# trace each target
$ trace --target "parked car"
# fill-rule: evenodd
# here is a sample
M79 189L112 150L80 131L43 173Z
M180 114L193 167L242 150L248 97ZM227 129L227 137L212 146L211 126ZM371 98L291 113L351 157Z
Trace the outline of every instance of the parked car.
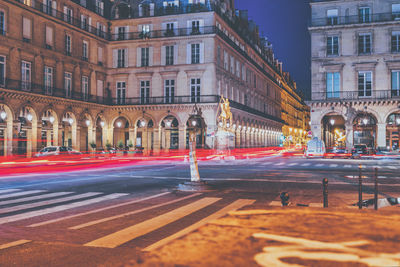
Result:
M357 144L359 145L355 145L352 150L352 157L360 157L362 155L367 155L368 153L368 149L366 144Z
M351 153L347 153L347 152L346 148L338 147L334 147L332 148L326 149L326 152L324 156L326 158L349 158L351 155Z
M35 153L35 157L50 156L63 155L78 155L82 153L71 148L63 146L48 146L50 147L46 147L41 150L36 154Z

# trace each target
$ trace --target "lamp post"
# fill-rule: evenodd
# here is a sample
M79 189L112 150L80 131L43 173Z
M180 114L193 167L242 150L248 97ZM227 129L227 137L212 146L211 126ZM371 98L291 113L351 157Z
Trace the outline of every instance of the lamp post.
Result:
M199 175L197 159L196 154L196 136L197 130L199 126L199 121L201 118L201 110L198 109L196 105L195 105L193 110L193 114L192 115L189 123L192 128L189 132L189 146L190 152L189 150L190 166L191 178L191 182L200 182L200 175Z

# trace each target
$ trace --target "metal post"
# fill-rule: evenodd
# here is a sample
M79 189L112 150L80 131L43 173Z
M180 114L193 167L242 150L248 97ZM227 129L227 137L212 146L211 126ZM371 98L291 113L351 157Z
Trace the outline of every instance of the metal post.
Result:
M375 168L375 180L374 197L374 209L377 210L378 210L378 168Z
M199 173L197 160L196 153L196 136L195 132L191 133L190 134L189 139L189 143L190 153L189 151L190 162L191 182L200 182L200 177Z
M359 209L362 209L362 165L359 165L359 201L358 203Z
M326 208L328 207L328 180L329 179L325 178L322 180L323 186L323 207Z

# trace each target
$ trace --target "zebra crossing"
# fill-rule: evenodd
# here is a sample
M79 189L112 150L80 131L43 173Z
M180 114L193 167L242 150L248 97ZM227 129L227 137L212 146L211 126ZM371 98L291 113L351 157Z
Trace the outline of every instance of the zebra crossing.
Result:
M202 193L193 192L189 193L159 192L137 196L124 193L81 192L51 192L44 190L25 190L16 188L0 190L0 227L18 227L24 231L31 229L38 229L29 233L39 233L50 229L54 231L65 230L66 234L71 231L91 236L91 238L71 241L67 237L65 242L69 242L87 247L116 248L174 223L191 216L196 217L196 222L173 231L170 235L165 236L141 247L145 251L151 251L204 225L230 212L255 203L254 199L225 199L221 197L207 196ZM27 239L0 241L0 251L6 249L36 242L30 234ZM100 234L96 229L106 224L108 231ZM197 219L198 214L201 210L202 217ZM3 236L0 230L0 240Z
M285 162L275 162L267 161L261 163L251 164L254 165L265 166L281 168L294 167L294 168L299 167L305 167L312 168L316 167L321 168L331 168L335 169L340 167L341 168L349 169L350 168L358 168L360 164L349 165L351 164L344 164L344 165L333 163L318 163L312 162L314 163L308 162L305 163L301 162L293 162L289 163ZM400 165L394 166L390 165L388 166L384 165L380 165L370 166L367 167L374 168L392 170L400 170Z

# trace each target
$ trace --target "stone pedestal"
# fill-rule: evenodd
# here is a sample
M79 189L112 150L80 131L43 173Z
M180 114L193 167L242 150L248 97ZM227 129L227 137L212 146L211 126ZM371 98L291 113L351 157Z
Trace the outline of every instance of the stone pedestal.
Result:
M215 135L215 143L216 141L215 148L218 150L227 150L235 148L235 136L234 132L226 129L220 128L218 128L217 132Z

